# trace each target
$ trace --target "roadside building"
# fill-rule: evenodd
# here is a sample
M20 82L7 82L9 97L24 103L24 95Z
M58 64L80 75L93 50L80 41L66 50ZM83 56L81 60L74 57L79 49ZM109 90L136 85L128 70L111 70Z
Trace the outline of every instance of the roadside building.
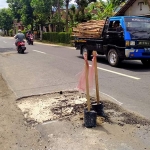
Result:
M128 0L120 9L115 15L116 16L143 16L150 17L150 9L148 5L145 0Z
M20 21L21 22L17 22L17 20L14 20L13 25L13 34L16 34L18 32L18 28L19 29L23 31L24 30L24 26L22 22Z

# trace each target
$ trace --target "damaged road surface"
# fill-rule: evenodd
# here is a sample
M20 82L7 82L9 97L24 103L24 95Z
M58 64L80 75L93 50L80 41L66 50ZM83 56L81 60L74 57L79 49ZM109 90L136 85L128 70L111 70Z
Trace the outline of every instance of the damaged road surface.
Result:
M12 92L7 86L1 76L0 77L0 135L0 149L5 150L92 150L90 149L99 150L139 150L150 149L150 145L149 141L150 137L150 122L143 118L134 114L128 112L123 109L115 104L105 100L103 100L104 106L104 110L107 116L106 120L98 116L97 123L97 128L85 128L83 124L83 109L85 106L85 95L77 92L78 91L69 91L33 96L20 99L16 102L16 98ZM90 100L95 101L94 96Z

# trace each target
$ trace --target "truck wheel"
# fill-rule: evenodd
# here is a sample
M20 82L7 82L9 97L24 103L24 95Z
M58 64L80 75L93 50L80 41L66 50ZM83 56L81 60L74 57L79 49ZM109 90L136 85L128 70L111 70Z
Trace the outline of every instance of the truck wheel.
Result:
M108 61L110 65L114 67L118 66L119 62L119 58L116 50L114 49L110 49L108 53Z
M91 56L92 52L90 51L88 51L86 47L83 47L82 50L82 56L84 59L84 53L87 53L87 59L90 60L91 60L92 57Z
M150 67L150 59L144 59L140 61L144 64L143 65L148 67L149 65Z

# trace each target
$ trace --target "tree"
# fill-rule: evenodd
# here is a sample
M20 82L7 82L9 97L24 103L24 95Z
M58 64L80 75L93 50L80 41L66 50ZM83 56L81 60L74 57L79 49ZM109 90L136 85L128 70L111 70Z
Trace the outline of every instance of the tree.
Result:
M71 26L69 27L73 27L78 23L75 21L76 9L74 5L72 5L68 13L70 20L69 24Z
M68 10L69 2L72 0L65 0L64 3L65 1L66 11L66 32L68 32Z
M0 28L6 31L7 31L7 34L9 30L12 29L13 19L13 15L12 17L11 10L8 8L3 8L5 9L1 9L0 12Z
M51 11L52 5L50 0L49 1L47 0L31 0L31 5L34 10L34 14L36 19L36 22L42 25L44 25L47 21Z
M22 21L25 26L31 25L31 29L33 32L33 25L35 17L34 16L33 12L34 10L32 6L31 5L31 0L20 0L20 1L22 5L22 9L20 10L21 18Z
M22 5L20 1L21 0L9 0L5 1L7 2L9 7L11 11L13 16L14 16L14 19L17 19L18 23L21 19L21 16L20 11L22 7Z
M53 13L53 9L57 10L58 8L58 1L59 3L60 7L62 4L62 0L57 0L57 1L55 0L31 0L31 6L34 10L34 13L33 13L35 16L36 22L42 25L43 25L50 22L51 17L52 19Z
M76 2L78 6L78 10L76 14L76 21L81 22L83 22L91 19L91 17L90 13L87 12L85 15L85 9L88 5L89 4L92 2L96 2L96 0L76 0Z
M92 19L97 20L105 19L107 17L113 16L115 11L118 7L119 6L123 3L124 3L124 0L108 0L106 1L100 0L94 3L89 4L87 8L85 9L92 14Z

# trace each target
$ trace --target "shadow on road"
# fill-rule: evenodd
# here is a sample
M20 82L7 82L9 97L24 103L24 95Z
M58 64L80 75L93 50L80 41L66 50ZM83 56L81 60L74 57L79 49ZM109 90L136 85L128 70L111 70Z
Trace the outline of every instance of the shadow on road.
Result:
M30 52L25 52L22 54L22 53L17 53L19 54L25 55L23 54L28 54Z
M0 48L0 54L5 54L3 55L8 54L21 54L19 53L18 53L16 49L14 48ZM25 50L24 54L28 54L30 52L26 52Z
M149 72L150 71L150 67L147 67L142 64L141 61L133 60L124 60L124 62L123 60L117 68L128 70L135 72ZM108 62L109 61L107 61L105 56L98 56L97 59L98 64L103 64L109 66L110 66ZM79 58L83 59L83 57L81 56L76 56Z
M132 71L137 72L149 72L150 71L150 67L147 67L143 65L139 60L139 62L137 61L130 60L126 60L124 61L120 64L119 68L121 68Z

